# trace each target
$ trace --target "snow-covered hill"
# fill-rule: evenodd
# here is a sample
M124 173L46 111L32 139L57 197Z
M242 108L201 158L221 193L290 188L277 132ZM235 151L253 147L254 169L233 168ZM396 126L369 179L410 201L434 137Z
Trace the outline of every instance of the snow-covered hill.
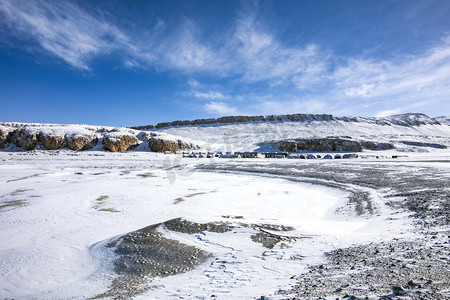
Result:
M404 114L381 118L357 117L336 117L329 115L305 115L261 116L251 117L227 117L216 119L208 119L189 121L177 121L169 123L161 123L154 126L144 126L135 128L166 133L187 138L193 138L203 142L205 148L224 151L238 151L271 150L270 142L288 139L308 138L344 137L359 141L371 141L381 143L391 143L400 151L424 151L433 150L433 147L426 147L427 144L437 144L450 147L450 126L443 125L437 120L422 114ZM425 143L421 147L417 143ZM185 124L178 126L173 126L177 124Z
M327 143L327 138L344 139L362 149L395 149L394 151L407 152L414 151L419 152L436 151L450 147L450 126L446 125L449 121L447 117L431 118L423 114L404 114L381 118L357 117L336 117L331 115L294 114L290 115L244 116L232 116L215 119L201 119L190 121L177 121L130 128L120 128L98 126L18 123L0 123L0 147L12 150L20 148L27 150L40 149L54 150L58 149L83 150L87 149L117 151L135 150L159 152L197 149L199 145L203 150L224 151L272 151L283 150L278 147L280 141L289 141L305 139L322 139L321 143Z
M443 125L449 125L450 127L450 117L448 116L439 116L434 118L436 120Z

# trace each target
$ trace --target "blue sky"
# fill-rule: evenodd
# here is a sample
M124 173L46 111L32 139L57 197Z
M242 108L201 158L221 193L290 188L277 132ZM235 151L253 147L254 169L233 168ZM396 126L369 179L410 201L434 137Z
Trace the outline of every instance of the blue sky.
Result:
M151 124L157 122L241 114L248 115L298 113L326 113L356 116L382 116L407 112L421 112L434 116L450 114L450 1L378 0L339 1L335 0L217 1L168 0L160 1L133 0L129 1L0 0L0 121L63 123L81 123L120 126Z

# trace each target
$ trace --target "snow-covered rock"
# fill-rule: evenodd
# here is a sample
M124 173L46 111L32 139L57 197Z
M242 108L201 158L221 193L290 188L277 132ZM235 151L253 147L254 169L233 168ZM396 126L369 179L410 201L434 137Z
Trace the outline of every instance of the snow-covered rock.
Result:
M76 134L69 134L65 136L66 140L66 144L68 149L76 151L83 150L87 150L93 148L98 143L98 139L95 135L91 134L84 135Z
M135 130L123 128L113 128L110 132L105 134L103 137L102 143L103 149L113 152L122 152L131 149L135 147L139 144L139 140L136 136L137 132Z
M39 141L43 147L47 149L48 150L54 150L61 149L64 145L64 136L59 135L47 134L40 132L38 136Z
M198 149L198 146L191 143L189 143L179 139L175 140L159 138L151 137L148 142L149 144L149 149L154 152L173 152L173 153L181 150Z
M173 152L180 151L179 146L177 141L161 139L159 138L153 138L149 139L149 149L153 152L164 152L168 151Z
M13 129L9 127L1 126L0 124L0 148L4 148L9 144L11 140L11 136L13 132Z
M15 132L14 137L14 145L28 151L34 149L38 144L38 140L39 132L34 128L27 127L23 127Z
M102 141L103 149L108 150L112 152L122 152L134 147L138 145L138 140L135 136L129 135L125 135L115 136L108 135L104 136Z

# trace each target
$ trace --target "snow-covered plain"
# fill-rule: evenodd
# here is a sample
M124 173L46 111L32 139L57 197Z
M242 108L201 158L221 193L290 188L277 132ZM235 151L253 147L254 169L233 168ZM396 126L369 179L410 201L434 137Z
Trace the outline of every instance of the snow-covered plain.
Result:
M239 173L219 173L194 170L196 164L225 164L232 160L222 159L182 159L178 156L144 152L114 153L91 151L84 152L58 151L38 151L34 152L0 152L0 241L0 294L3 298L26 299L60 299L92 297L106 291L114 276L112 261L113 254L103 247L110 238L154 224L181 217L187 220L202 223L218 221L230 222L237 225L234 230L224 233L203 232L191 235L160 229L165 236L213 253L212 258L192 271L168 277L149 279L150 284L156 286L135 299L209 298L213 295L220 299L253 299L263 295L268 296L295 283L292 276L305 272L307 265L321 263L325 251L364 243L409 237L411 225L406 212L393 211L384 205L380 191L370 190L377 212L374 216L358 216L346 208L348 201L348 193L339 189L275 178ZM291 226L296 229L283 234L299 238L281 243L270 249L252 241L251 236L258 232L251 226L240 225L271 224ZM286 167L293 163L327 163L289 160L282 160Z

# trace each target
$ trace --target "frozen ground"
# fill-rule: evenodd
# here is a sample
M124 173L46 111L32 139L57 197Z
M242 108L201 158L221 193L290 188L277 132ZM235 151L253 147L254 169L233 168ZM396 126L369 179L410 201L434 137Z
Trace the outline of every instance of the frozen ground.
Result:
M398 159L335 161L280 160L182 159L178 156L141 152L124 153L53 151L0 152L0 297L8 299L53 299L96 298L173 299L183 298L254 299L264 296L272 299L349 296L353 294L375 297L389 294L392 284L405 285L411 279L422 283L424 294L448 297L450 285L442 276L448 275L448 261L440 259L448 256L448 229L450 157L446 151L422 154ZM358 271L376 274L374 270L396 270L396 266L385 267L395 262L382 259L397 259L415 247L416 243L433 250L417 253L415 274L404 276L390 274L386 281L374 280L370 290L368 281L358 281ZM149 241L161 246L148 254L143 241ZM424 269L430 264L440 265L440 276ZM395 242L397 251L386 253ZM176 264L163 260L169 258L178 259ZM374 258L372 266L367 257ZM166 222L178 218L183 220Z

